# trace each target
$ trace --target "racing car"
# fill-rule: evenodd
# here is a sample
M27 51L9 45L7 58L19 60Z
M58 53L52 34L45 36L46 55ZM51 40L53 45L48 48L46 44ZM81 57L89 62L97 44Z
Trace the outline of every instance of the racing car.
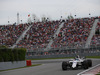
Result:
M62 70L67 70L68 68L75 69L82 68L85 69L89 69L87 68L92 67L92 60L84 58L85 57L81 58L79 56L75 58L68 61L63 61L62 64Z

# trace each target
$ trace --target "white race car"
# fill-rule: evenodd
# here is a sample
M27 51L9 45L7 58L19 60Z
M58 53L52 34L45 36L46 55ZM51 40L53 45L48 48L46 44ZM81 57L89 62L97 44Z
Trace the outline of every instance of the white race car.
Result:
M62 70L67 70L68 68L75 69L81 68L86 69L87 69L92 66L92 60L78 57L77 58L69 60L70 61L63 61L62 64Z

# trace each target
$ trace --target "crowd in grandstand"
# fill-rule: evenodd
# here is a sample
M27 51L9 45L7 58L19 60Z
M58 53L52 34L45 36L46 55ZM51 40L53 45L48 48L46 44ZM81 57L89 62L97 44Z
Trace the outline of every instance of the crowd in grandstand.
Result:
M27 33L23 39L19 42L17 46L20 47L24 47L28 49L33 49L33 50L41 48L46 48L47 44L49 43L50 39L52 39L54 33L55 33L61 22L59 21L50 21L48 22L44 22L46 23L42 22L34 23L31 28Z
M5 45L9 47L10 47L14 44L15 44L16 41L23 32L24 31L30 26L28 25L32 25L32 26L25 35L25 37L21 39L17 45L17 47L23 47L28 49L29 50L33 50L42 49L46 48L46 47L52 38L53 40L53 42L51 46L53 48L60 48L64 47L69 48L80 48L84 47L84 46L86 43L86 41L89 35L95 19L93 17L91 18L87 18L75 19L65 20L64 23L63 27L61 28L59 33L55 39L53 36L55 32L56 32L59 27L60 24L62 23L61 20L55 21L42 22L38 22L30 24L26 24L12 25L4 25L0 26L0 45ZM91 42L91 46L93 44L100 45L100 34L98 35L94 35ZM99 29L100 31L100 22L99 20L96 30L98 30Z
M100 19L99 17L99 22L97 24L96 28L96 32L92 38L91 42L91 46L100 46Z
M73 48L82 47L80 48L84 47L84 46L89 35L89 34L94 22L94 18L85 18L81 19L77 19L67 20L64 24L63 28L61 28L60 33L59 33L57 38L54 39L54 43L50 46L55 48L58 47L64 47L64 46L69 48L72 47Z
M18 25L4 25L0 26L0 45L5 45L9 47L13 45L16 41L18 38L22 33L25 29L28 29L26 28L30 25L28 24L20 24Z

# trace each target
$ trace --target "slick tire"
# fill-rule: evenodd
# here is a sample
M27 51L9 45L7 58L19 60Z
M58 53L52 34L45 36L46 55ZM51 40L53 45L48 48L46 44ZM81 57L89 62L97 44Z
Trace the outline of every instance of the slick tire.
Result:
M83 67L84 69L88 69L89 65L88 66L88 61L86 60L84 61L83 62Z
M68 66L67 62L62 62L62 70L67 70L67 64Z
M88 62L88 66L91 67L92 67L92 60L87 60Z

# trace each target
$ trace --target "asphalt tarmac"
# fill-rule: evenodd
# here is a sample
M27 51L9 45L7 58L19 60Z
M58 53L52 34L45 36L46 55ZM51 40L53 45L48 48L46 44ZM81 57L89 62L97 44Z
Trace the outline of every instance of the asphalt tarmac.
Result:
M31 67L18 69L6 71L0 72L0 75L76 75L81 72L85 70L83 69L74 70L68 69L70 70L63 71L61 65L62 65L62 61L66 61L69 59L58 59L54 60L34 60L33 59L32 64L41 64L43 65ZM93 63L93 67L94 66L98 64L100 64L100 59L92 59Z

